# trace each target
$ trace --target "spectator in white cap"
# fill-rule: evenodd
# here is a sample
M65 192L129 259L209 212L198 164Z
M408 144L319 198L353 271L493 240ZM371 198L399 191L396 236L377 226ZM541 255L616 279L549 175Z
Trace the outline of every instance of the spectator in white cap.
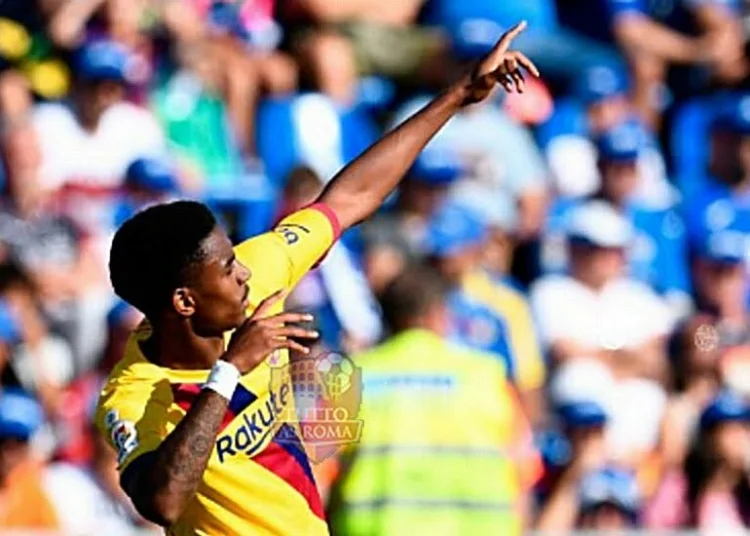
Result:
M542 340L554 362L560 363L583 356L598 358L611 365L618 376L663 378L666 365L664 338L672 328L672 318L664 303L645 285L628 279L625 275L625 250L633 238L633 230L629 222L615 209L604 201L594 200L585 203L574 210L570 217L567 235L570 258L569 274L547 276L540 279L531 290L531 303L537 319Z

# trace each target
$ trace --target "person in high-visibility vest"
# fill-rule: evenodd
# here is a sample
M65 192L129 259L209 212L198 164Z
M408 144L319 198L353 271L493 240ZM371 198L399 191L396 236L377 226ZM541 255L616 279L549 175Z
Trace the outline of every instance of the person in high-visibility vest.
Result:
M541 464L532 444L530 429L501 362L490 355L450 343L445 336L449 330L450 317L445 304L443 280L427 268L410 268L393 282L381 297L384 315L393 335L379 346L353 358L355 365L361 367L362 401L359 417L363 422L361 439L341 455L340 471L330 494L329 517L332 533L347 536L421 534L432 536L475 535L521 535L526 521L526 493L539 476Z

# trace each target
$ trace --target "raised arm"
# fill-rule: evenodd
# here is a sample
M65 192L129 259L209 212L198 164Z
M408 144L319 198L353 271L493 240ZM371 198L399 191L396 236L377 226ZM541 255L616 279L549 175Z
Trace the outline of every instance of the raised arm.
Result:
M206 468L230 399L232 394L204 388L177 427L161 443L156 450L143 454L134 460L124 471L121 480L123 488L130 497L139 513L146 519L165 527L171 526L179 519L188 503L196 493ZM318 334L299 327L285 325L309 320L308 315L293 313L283 313L266 318L266 313L273 303L282 298L278 293L266 299L234 334L222 360L234 366L221 373L233 375L230 381L238 381L239 377L253 369L275 350L281 348L290 348L306 354L308 349L290 338L313 339Z
M422 149L444 124L464 106L486 99L498 83L509 92L523 92L524 84L522 68L538 77L538 72L533 63L520 52L508 50L512 41L526 26L526 22L521 22L502 36L492 51L468 74L433 100L414 116L386 135L345 168L330 181L318 199L332 209L337 216L342 228L348 228L365 219L376 211L388 195L395 189Z

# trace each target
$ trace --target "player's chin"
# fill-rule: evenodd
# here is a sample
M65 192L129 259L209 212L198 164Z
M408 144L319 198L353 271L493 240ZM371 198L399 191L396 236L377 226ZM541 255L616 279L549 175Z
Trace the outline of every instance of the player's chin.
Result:
M247 317L247 313L245 307L238 307L236 311L231 320L232 326L230 329L235 329L239 327L243 324Z

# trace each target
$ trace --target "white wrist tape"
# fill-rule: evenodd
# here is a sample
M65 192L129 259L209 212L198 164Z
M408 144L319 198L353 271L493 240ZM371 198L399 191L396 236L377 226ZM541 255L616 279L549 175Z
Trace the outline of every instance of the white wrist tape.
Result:
M218 360L212 368L207 380L203 387L205 389L211 389L230 401L240 378L240 372L234 365L226 361Z

